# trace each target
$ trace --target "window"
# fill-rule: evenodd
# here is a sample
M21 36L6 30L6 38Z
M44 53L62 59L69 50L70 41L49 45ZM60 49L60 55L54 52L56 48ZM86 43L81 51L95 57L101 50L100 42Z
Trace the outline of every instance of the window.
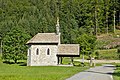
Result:
M39 55L39 49L37 47L36 51L36 55Z
M31 49L28 49L28 56L31 56Z
M47 51L47 55L50 55L50 49L48 47Z

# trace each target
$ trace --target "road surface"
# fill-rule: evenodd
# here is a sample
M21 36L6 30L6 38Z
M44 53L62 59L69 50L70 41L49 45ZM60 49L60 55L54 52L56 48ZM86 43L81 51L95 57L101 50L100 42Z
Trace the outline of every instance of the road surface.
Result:
M113 80L112 75L113 71L114 73L115 66L113 65L109 65L107 64L105 65L93 68L91 68L83 72L81 72L77 74L76 74L73 76L65 80Z

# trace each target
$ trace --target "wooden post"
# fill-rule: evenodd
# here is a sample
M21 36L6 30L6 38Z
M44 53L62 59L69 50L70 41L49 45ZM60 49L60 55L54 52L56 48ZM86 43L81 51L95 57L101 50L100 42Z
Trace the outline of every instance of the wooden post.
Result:
M74 65L73 61L74 61L72 56L71 58L71 65L72 63Z
M59 57L58 58L58 66L60 64Z
M89 55L90 61L90 65L91 67L93 63L91 55Z
M60 64L62 64L62 56L61 59Z

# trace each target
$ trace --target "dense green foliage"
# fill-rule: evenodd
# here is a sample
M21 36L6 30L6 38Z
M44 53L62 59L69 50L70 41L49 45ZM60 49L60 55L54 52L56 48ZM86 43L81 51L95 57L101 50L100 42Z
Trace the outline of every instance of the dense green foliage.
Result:
M120 46L117 51L120 55Z
M109 28L108 29L109 31L113 31L113 13L115 9L116 11L116 24L118 24L118 20L119 16L118 16L120 9L120 4L119 6L120 1L118 0L76 0L0 0L0 26L0 37L3 38L6 34L6 32L10 31L13 26L17 26L25 29L26 32L33 36L37 33L40 32L55 32L56 17L59 15L60 19L61 31L62 35L63 43L73 43L74 39L78 36L82 34L82 32L91 33L95 32L94 29L97 24L97 30L99 33L102 32L106 32L106 24L107 24ZM106 23L106 18L105 20L106 14L108 17L108 23ZM95 13L96 11L96 15Z
M0 64L0 80L66 80L64 79L68 78L73 75L77 73L86 69L88 68L82 67L74 67L76 66L72 67L65 67L55 66L57 67L53 66L48 66L44 67L46 66L38 67L31 67L23 66L19 66L19 64L3 64L1 61Z
M84 35L82 35L76 39L76 42L80 44L81 53L83 53L89 55L94 52L94 51L96 47L96 37L95 37L92 35L82 34Z
M28 33L25 35L32 36L33 36L39 32L53 32L57 31L55 29L56 19L59 15L60 19L60 25L61 39L62 43L77 43L84 44L84 43L79 42L80 39L82 35L86 34L86 36L89 35L94 38L93 34L94 35L97 35L103 33L115 32L115 26L113 25L119 25L120 23L120 1L118 0L0 0L0 41L4 41L4 40L6 36L10 36L8 33L14 33L14 30L11 30L15 27L18 28L22 30L24 29L23 33ZM89 41L87 43L89 47L88 47L84 50L91 49L93 48L90 46L93 42ZM21 44L22 45L24 45L27 39L27 37L25 37ZM17 49L14 51L16 52L10 52L14 54L18 54ZM9 47L11 47L10 46L6 44L9 44L7 43L2 45ZM11 37L15 38L14 37L14 35L11 35ZM7 42L9 42L9 39L6 39ZM19 37L22 35L18 35ZM12 47L14 48L16 47L11 46ZM85 46L87 44L83 45ZM20 48L22 47L21 45ZM6 51L9 52L11 51Z
M3 53L2 58L6 60L6 61L13 60L14 60L15 63L17 63L17 60L24 59L26 58L27 48L25 44L24 44L30 37L31 36L27 35L28 34L23 31L25 30L20 29L16 28L18 29L14 28L4 36L3 41L3 48L2 46L3 50L4 55Z
M113 79L116 80L120 80L120 64L117 63L116 66L115 72L111 75L113 75Z

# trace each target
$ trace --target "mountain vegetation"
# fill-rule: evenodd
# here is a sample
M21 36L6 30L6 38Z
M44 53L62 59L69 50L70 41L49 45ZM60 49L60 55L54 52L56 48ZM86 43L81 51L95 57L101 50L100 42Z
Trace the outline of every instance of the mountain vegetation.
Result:
M120 0L0 0L0 40L2 45L3 43L3 52L5 55L9 52L12 53L17 54L16 50L19 48L21 50L25 52L26 48L22 49L25 44L27 40L34 36L35 34L40 33L51 32L55 32L56 19L58 16L60 19L60 25L61 39L62 43L78 43L82 44L82 50L89 51L93 50L95 46L91 47L89 46L96 42L97 38L96 36L100 35L100 34L104 33L108 34L109 33L115 33L117 28L118 29L119 29L120 23ZM10 51L11 50L7 49L7 52L5 46L9 46L8 47L12 46L10 42L12 41L16 44L20 44L21 46L17 46L17 48L14 47L15 49L15 53ZM18 30L17 33L14 29ZM24 37L20 41L21 38L19 37ZM79 40L82 38L83 41ZM88 41L84 41L88 39L89 39ZM84 39L84 38L88 38L86 39ZM90 40L95 40L93 41ZM14 41L15 38L15 42Z

